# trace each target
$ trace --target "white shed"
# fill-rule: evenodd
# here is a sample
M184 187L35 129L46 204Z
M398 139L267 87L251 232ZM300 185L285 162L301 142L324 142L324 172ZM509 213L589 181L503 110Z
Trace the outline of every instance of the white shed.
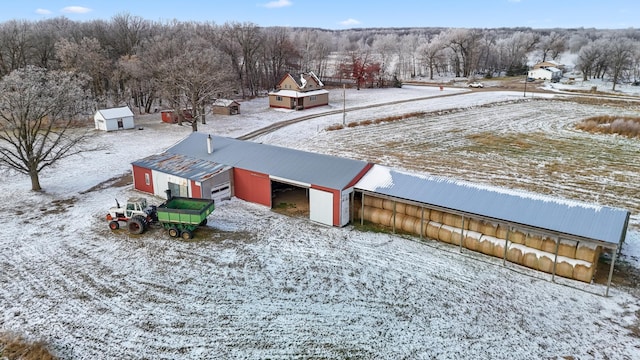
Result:
M126 106L122 107L98 110L94 116L95 128L99 130L110 131L126 129L130 129L135 127L134 120L134 113Z

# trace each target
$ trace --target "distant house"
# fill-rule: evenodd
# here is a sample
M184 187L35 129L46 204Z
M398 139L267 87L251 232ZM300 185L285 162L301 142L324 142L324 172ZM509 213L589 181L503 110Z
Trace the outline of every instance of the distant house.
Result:
M562 77L563 73L560 69L553 67L548 67L544 68L538 68L528 71L528 78L547 80L554 81L559 81Z
M99 130L111 131L135 128L134 119L134 113L126 106L122 107L98 110L94 116L95 128Z
M553 60L547 60L549 61L540 62L534 65L533 64L533 69L546 68L553 67L551 68L556 68L562 70L564 70L564 64L562 64Z
M328 91L324 89L324 85L313 72L300 74L297 78L288 73L284 76L277 85L275 91L269 93L269 106L273 108L280 108L300 110L320 106L328 105Z
M240 114L240 104L234 100L224 99L218 99L213 102L211 111L215 114L226 115L235 115Z

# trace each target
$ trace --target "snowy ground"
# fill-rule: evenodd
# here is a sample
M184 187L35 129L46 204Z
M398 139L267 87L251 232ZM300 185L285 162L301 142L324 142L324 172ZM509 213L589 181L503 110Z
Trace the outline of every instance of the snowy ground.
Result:
M0 327L50 344L54 353L65 359L162 358L250 358L472 359L589 358L632 359L640 352L638 290L614 285L608 298L601 296L605 287L564 280L549 282L549 276L441 244L385 234L359 232L351 228L330 228L275 213L263 207L234 200L219 204L206 229L192 243L170 239L159 230L139 236L109 231L103 218L109 206L136 193L128 186L94 186L129 171L131 161L163 150L190 133L190 128L161 123L155 114L138 119L144 130L95 134L94 141L105 146L104 151L69 159L41 176L44 193L31 194L28 178L6 171L0 174L4 196L0 214L6 220L0 240ZM324 117L282 129L256 140L303 149L361 158L412 170L535 190L633 209L632 226L624 251L625 261L637 267L640 246L637 193L640 170L636 162L612 161L596 154L614 143L604 137L596 137L592 167L614 168L617 175L603 178L577 168L575 177L534 169L579 167L583 164L564 153L536 152L533 146L531 162L501 149L479 155L472 132L500 135L498 143L518 132L528 141L546 139L550 145L578 141L568 152L584 151L585 134L574 131L569 124L580 116L606 110L544 100L558 95L531 94L536 101L515 92L470 92L466 89L407 86L402 89L346 91L345 108L408 98L433 97L426 100L345 113L347 122L418 111L442 111L427 118L327 132L325 127L342 121L342 114ZM235 137L270 124L302 115L298 112L268 110L266 98L241 103L242 116L210 118L200 131ZM639 147L637 140L615 139L618 156L638 155ZM492 163L482 156L497 156L502 166L473 166L467 163L478 157L482 163ZM331 92L331 109L342 109L342 89ZM592 182L612 184L596 195ZM539 111L540 105L554 108L554 116ZM305 115L329 110L325 107L305 111ZM445 163L448 152L460 160ZM496 171L505 167L518 171ZM634 112L638 109L608 111Z

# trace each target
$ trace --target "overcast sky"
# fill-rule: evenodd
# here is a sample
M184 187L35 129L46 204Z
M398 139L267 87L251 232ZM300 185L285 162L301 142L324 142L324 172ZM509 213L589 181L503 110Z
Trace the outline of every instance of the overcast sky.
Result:
M251 22L261 26L314 27L328 29L383 27L457 27L480 28L517 27L546 28L572 28L577 27L607 29L640 28L640 1L636 0L385 0L225 0L155 0L151 1L131 0L11 0L1 2L0 21L15 20L37 20L63 16L75 21L99 19L107 20L120 13L125 13L156 21L165 21L176 19L183 21L208 21L220 24L227 22Z

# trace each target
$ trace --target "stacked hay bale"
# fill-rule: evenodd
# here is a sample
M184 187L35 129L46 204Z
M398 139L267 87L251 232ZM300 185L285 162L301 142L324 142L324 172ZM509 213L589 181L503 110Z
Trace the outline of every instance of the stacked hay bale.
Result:
M501 258L505 257L506 246L506 260L537 270L553 274L557 248L556 275L591 283L602 247L563 239L558 244L556 239L512 229L487 221L463 217L459 215L391 200L368 196L364 196L364 220L394 228L395 230L426 237L458 246L462 243L465 248L488 255ZM361 215L359 206L355 214L359 219Z

